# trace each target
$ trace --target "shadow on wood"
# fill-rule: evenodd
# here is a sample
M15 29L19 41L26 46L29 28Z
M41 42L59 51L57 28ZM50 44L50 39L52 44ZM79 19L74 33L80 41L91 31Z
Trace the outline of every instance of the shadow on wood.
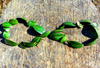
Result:
M3 36L3 32L4 32L2 25L0 25L0 30L2 33L0 35L0 39L3 39L0 41L4 44L5 44Z
M27 22L27 21L21 18L16 18L18 22L23 24L27 27L28 27Z

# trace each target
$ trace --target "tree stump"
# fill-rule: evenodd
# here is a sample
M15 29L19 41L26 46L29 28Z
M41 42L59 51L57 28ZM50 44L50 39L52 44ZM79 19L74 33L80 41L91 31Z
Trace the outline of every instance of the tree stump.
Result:
M17 46L13 47L7 45L2 41L4 41L2 36L1 36L3 31L0 25L0 54L0 68L100 68L100 37L94 45L90 46L85 46L82 48L78 49L74 49L56 41L46 38L42 39L37 48L36 46L35 46L31 48L23 49ZM38 25L43 26L46 31L51 30L51 31L55 30L57 26L59 26L63 23L67 21L71 21L75 23L78 21L85 19L87 19L98 24L98 29L100 33L100 15L97 10L93 4L90 0L12 0L8 5L5 10L0 20L0 24L1 24L9 19L15 19L19 17L23 17L29 20L33 20L37 22ZM22 42L22 41L26 42L30 42L35 36L31 35L31 30L27 27L20 23L16 25L15 25L10 28L10 33L11 37L8 39L10 39L18 43ZM75 41L83 42L90 39L82 34L82 29L72 28L68 28L63 30L68 35L67 39ZM33 33L35 32L33 31L32 31Z

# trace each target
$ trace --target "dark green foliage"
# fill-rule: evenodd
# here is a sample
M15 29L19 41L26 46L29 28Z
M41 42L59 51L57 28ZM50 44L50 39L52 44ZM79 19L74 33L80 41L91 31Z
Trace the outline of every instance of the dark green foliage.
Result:
M80 48L84 46L82 43L75 41L69 41L68 39L67 43L68 41L68 45L74 48Z
M77 26L72 22L67 22L63 23L63 25L70 26Z
M12 26L9 22L5 22L2 24L3 28L8 28Z
M36 23L36 22L32 20L31 20L29 21L28 21L27 25L31 27L32 27L37 24Z
M96 43L97 39L91 39L89 43L86 44L84 44L89 46L92 45Z
M21 44L19 44L19 47L23 48L21 49L26 49L26 47Z
M8 39L5 39L5 43L11 46L17 46L18 44Z
M41 39L40 37L35 37L32 41L31 43L35 43L37 45L40 43Z
M23 45L26 47L32 47L36 45L37 44L27 42L23 42Z
M59 33L51 33L50 36L51 39L58 41L63 37L66 35Z
M42 38L46 37L50 34L50 30L40 35L39 37L43 37Z
M42 26L37 25L33 25L33 29L37 32L41 34L42 34L46 31L45 30Z
M66 40L66 35L63 37L62 38L60 41L60 43L64 43Z
M19 23L18 22L16 19L10 19L9 22L11 25L15 25Z
M9 38L10 36L10 34L8 32L4 31L3 36L5 38Z

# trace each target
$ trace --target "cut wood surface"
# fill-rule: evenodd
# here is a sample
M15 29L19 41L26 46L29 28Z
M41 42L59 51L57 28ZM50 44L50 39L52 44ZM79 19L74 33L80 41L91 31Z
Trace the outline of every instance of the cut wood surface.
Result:
M74 49L66 45L50 39L48 38L43 38L39 44L37 48L36 46L34 47L25 49L21 49L21 48L17 46L13 47L4 44L4 39L2 38L2 34L3 30L2 30L1 26L0 27L0 68L100 68L100 37L94 45L90 46L85 46L82 48L78 49ZM11 19L15 19L19 17L23 17L27 19L28 20L33 20L37 22L37 25L43 26L46 31L51 30L51 31L55 30L57 26L59 26L63 23L67 21L71 21L75 23L78 21L85 19L87 19L98 24L98 29L100 33L100 15L97 10L96 8L90 0L12 0L8 5L5 10L0 19L0 25L7 20ZM18 43L23 42L21 41L28 42L29 42L36 36L30 35L35 33L28 27L27 27L20 23L18 23L18 24L11 27L10 29L10 33L11 37L9 39L14 41ZM83 29L71 28L67 28L63 30L67 35L68 36L67 39L75 41L83 42L90 39L82 34L83 33L91 29L85 29L85 27L83 31ZM92 34L87 32L88 36Z

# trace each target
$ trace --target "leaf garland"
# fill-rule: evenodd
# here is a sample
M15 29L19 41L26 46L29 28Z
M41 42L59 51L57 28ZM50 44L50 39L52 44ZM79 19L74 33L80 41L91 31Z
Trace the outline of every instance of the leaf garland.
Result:
M20 17L19 18L18 17L16 21L16 19L10 19L9 22L4 22L2 25L2 26L4 30L3 36L4 38L5 43L11 46L15 46L19 45L19 47L21 47L23 49L29 48L35 46L37 46L40 42L42 37L43 38L50 36L48 37L53 40L58 41L61 43L65 43L66 39L68 44L68 45L73 48L80 48L84 46L85 45L81 43L77 41L73 41L67 40L67 38L65 34L61 34L63 33L63 28L64 30L65 26L76 27L80 28L84 27L81 25L85 25L84 26L87 25L92 27L93 29L94 34L95 38L96 39L92 39L89 41L91 42L84 44L88 46L95 44L97 40L99 37L99 32L97 28L97 24L96 23L92 23L88 20L85 19L85 20L78 21L75 25L73 22L67 21L69 22L64 22L60 27L51 32L50 30L45 32L45 30L42 26L36 25L36 22L32 20L28 21L27 19ZM19 44L12 41L13 40L6 39L10 37L9 30L9 28L13 25L19 24L17 23L19 22L18 19L20 19L20 23L21 22L25 21L29 27L33 27L34 30L40 34L41 35L39 35L36 37L30 42L23 42ZM21 20L24 20L22 21Z

